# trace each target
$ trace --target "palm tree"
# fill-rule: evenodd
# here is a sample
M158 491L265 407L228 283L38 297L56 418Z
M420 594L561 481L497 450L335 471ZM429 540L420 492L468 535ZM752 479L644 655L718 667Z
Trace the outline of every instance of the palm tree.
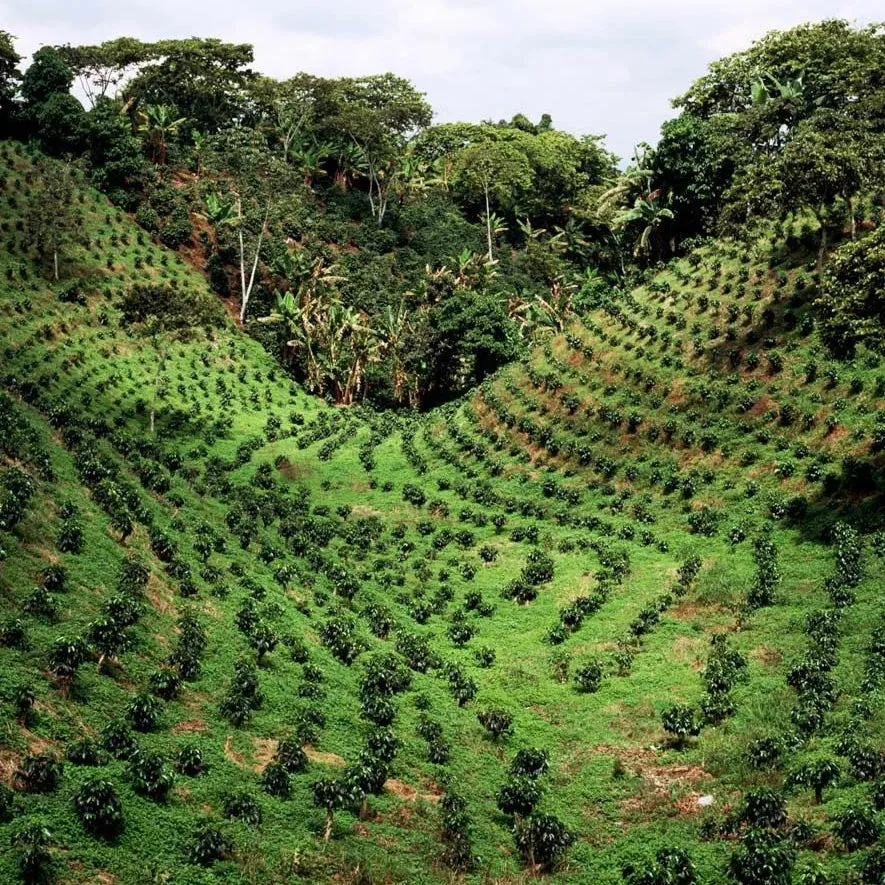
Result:
M653 172L649 165L649 150L647 145L642 144L635 147L633 161L614 182L611 187L600 196L597 209L599 213L604 215L610 211L619 209L628 204L638 195L650 192Z
M315 178L327 174L322 165L325 160L334 154L335 149L332 144L325 142L315 142L308 144L302 141L298 141L290 143L286 158L302 169L305 185L311 186Z
M413 405L418 391L413 389L406 365L409 342L408 338L411 326L404 302L400 302L396 310L388 304L379 332L383 345L384 354L390 359L394 386L394 398L400 403L407 397L409 405Z
M674 219L674 213L668 208L660 205L659 201L661 190L656 190L643 197L637 197L632 208L626 210L618 214L613 220L615 226L626 227L637 223L640 230L634 249L634 255L639 256L644 255L653 257L658 253L657 245L658 235L665 221Z
M186 121L186 117L174 118L174 109L167 105L157 104L146 104L143 110L139 110L137 115L139 120L138 131L146 135L150 154L153 161L159 165L164 165L166 160L168 137L177 134L180 128Z
M335 186L346 192L357 176L361 174L366 167L365 158L365 153L359 145L349 141L340 141L332 152L336 162Z
M205 199L206 213L201 213L202 217L206 218L215 228L226 223L232 223L235 218L234 209L235 208L234 201L225 202L218 193L213 192L206 195Z

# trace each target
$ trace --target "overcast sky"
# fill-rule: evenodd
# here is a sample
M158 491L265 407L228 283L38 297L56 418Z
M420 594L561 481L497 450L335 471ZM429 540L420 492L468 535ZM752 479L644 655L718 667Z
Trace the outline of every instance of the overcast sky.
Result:
M362 75L390 70L411 79L429 97L438 122L508 118L520 111L536 121L544 111L551 114L556 126L577 133L605 133L610 150L627 157L636 141L655 141L661 123L671 114L669 100L682 92L714 59L744 47L768 30L833 16L863 23L885 19L884 0L667 0L327 0L0 0L0 28L17 36L19 52L25 55L46 43L94 43L124 35L148 40L166 37L209 36L255 45L255 69L282 78L301 70L321 75Z

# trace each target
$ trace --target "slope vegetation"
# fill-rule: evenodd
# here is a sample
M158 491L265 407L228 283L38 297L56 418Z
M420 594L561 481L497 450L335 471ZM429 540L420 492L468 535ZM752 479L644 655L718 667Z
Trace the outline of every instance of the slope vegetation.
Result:
M34 161L21 145L1 145L2 179L0 466L0 664L6 725L0 749L0 840L19 847L0 856L4 882L44 851L63 882L438 882L462 870L468 881L521 881L533 867L567 883L618 883L625 865L648 871L656 850L686 849L706 882L753 865L761 854L800 869L822 863L837 881L874 863L883 715L876 690L883 670L880 535L860 536L838 513L876 513L885 368L865 353L850 367L829 362L813 328L813 255L803 253L801 218L750 253L730 242L704 248L542 343L465 399L422 417L329 407L299 390L258 344L231 327L168 348L161 373L156 343L121 330L118 295L135 282L161 282L182 293L205 291L205 280L93 191L80 188L77 208L88 243L70 250L78 285L47 285L23 244L21 212ZM561 855L547 855L537 832L556 833L553 817L567 828ZM822 760L834 766L816 801L812 771ZM148 432L156 377L157 428ZM98 823L82 810L97 795Z

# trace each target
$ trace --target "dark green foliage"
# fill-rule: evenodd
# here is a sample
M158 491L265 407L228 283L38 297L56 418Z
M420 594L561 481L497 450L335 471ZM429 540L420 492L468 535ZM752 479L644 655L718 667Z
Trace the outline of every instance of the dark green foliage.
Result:
M843 809L834 816L834 829L837 837L847 851L854 851L875 843L881 835L882 829L872 808L866 806L858 805Z
M516 846L525 863L531 867L536 867L545 871L552 869L562 858L565 853L575 840L574 834L556 817L548 814L538 813L520 821L514 829Z
M84 827L92 834L106 838L113 838L123 828L123 817L122 806L115 789L109 781L98 778L89 778L79 787L73 798L73 806Z
M107 754L98 742L89 737L69 744L66 751L66 760L75 765L95 767L105 765L108 760Z
M596 660L592 660L580 666L575 672L574 676L576 688L580 691L586 693L593 693L599 690L604 674L601 662Z
M139 749L134 752L129 759L127 770L135 791L157 802L165 801L174 782L174 775L168 767L165 759L162 755Z
M163 709L162 703L147 693L135 696L127 707L127 718L136 730L142 732L149 732L154 730L158 725Z
M233 844L222 832L219 828L208 820L197 825L190 838L186 853L188 862L202 866L210 866L217 861L226 859L233 853Z
M261 823L263 816L262 810L258 801L252 794L245 790L227 794L223 797L222 804L223 813L226 818L257 826Z
M500 709L487 709L477 713L477 719L492 739L498 741L504 736L512 733L513 728L512 723L512 715L507 711Z
M819 756L803 762L789 772L787 784L794 787L805 788L813 790L816 804L821 804L823 790L837 781L840 774L839 765L833 760L824 756Z
M522 776L536 778L548 772L550 753L546 750L531 748L525 748L518 750L510 766L510 772L513 777Z
M50 879L52 867L52 855L50 849L53 843L52 835L47 827L37 821L23 825L12 834L11 842L18 855L18 868L23 881L28 884L45 882Z
M498 807L503 813L519 817L530 815L542 797L542 791L536 779L523 775L515 775L502 785L496 796L496 802Z
M664 729L673 736L674 741L677 746L684 746L689 737L699 734L700 726L695 713L690 706L682 704L674 704L663 711L661 716Z
M732 855L728 870L730 878L739 885L790 885L794 857L792 851L770 833L760 830L751 830L744 838L741 845Z
M744 806L741 812L741 820L751 828L777 828L783 826L787 818L786 801L783 796L768 788L757 788L746 793L744 797Z
M115 758L120 759L129 759L137 749L138 745L129 725L124 720L113 720L106 725L102 732L101 740L103 748Z
M841 357L851 357L860 343L881 352L885 344L885 329L882 318L885 311L881 295L885 287L885 229L880 228L856 241L845 243L834 254L825 272L820 296L814 305L819 313L822 336L832 351Z
M15 775L24 790L36 793L47 793L55 791L58 787L62 776L63 765L57 757L48 753L29 754L23 760Z
M633 864L623 867L622 876L626 885L695 885L698 880L697 871L689 853L683 848L677 847L661 848L656 852L654 860L638 866Z
M181 774L192 777L196 777L202 775L206 770L206 765L202 751L199 747L191 744L180 748L176 757L175 768Z
M7 823L13 819L15 811L14 792L4 784L0 786L0 823Z
M287 767L280 762L272 761L266 766L261 779L262 787L268 794L280 799L286 799L290 797L292 787L291 776Z

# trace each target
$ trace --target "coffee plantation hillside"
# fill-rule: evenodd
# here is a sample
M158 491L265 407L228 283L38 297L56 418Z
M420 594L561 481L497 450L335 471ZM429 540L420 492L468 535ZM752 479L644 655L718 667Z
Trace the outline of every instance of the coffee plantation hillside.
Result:
M861 347L850 364L828 358L816 323L815 223L792 215L750 248L720 239L671 262L629 294L603 296L465 398L423 415L331 407L300 389L272 357L220 310L203 277L80 179L73 181L72 225L58 235L62 280L50 281L53 249L37 250L27 238L28 214L53 164L19 142L0 144L2 392L0 396L0 674L4 725L0 750L0 880L79 883L522 882L533 876L569 883L881 882L882 874L885 629L880 578L885 541L878 528L885 365Z

